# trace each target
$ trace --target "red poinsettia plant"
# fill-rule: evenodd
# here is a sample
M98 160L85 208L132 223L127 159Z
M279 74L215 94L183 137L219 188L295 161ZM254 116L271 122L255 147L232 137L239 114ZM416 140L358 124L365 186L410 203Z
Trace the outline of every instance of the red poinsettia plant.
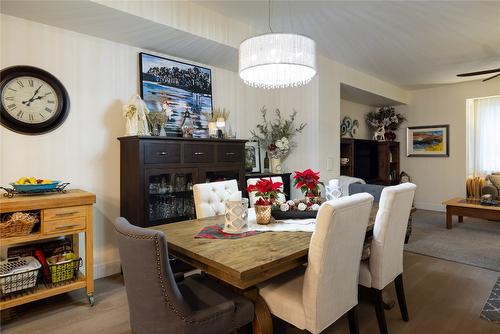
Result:
M296 171L294 175L294 184L296 188L301 190L305 195L307 197L315 197L320 196L320 191L319 184L324 186L323 182L319 181L319 172L315 172L311 169L307 169L302 172Z
M273 182L271 178L267 179L261 178L254 185L250 185L246 188L248 192L255 192L256 196L261 197L256 201L255 205L271 205L276 199L278 194L283 192L281 189L284 183L280 182Z

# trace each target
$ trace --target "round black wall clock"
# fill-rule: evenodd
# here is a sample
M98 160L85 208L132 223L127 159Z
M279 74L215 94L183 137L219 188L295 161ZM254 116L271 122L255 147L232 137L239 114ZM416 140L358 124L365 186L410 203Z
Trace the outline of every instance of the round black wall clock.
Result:
M68 94L62 83L54 76L48 72L39 68L28 66L14 66L3 69L0 73L0 87L1 101L0 120L2 125L9 129L19 133L32 135L45 133L53 130L62 124L69 112L70 102Z

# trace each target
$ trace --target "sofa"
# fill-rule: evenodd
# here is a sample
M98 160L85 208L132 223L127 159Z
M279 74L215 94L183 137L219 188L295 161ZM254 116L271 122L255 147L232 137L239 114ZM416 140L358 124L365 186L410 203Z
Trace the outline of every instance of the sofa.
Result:
M378 204L380 200L381 195L382 191L386 186L382 185L371 184L351 183L349 186L349 195L359 193L366 192L370 194L374 197L374 204ZM412 232L412 214L410 213L406 235L405 239L405 243L408 243L410 237Z

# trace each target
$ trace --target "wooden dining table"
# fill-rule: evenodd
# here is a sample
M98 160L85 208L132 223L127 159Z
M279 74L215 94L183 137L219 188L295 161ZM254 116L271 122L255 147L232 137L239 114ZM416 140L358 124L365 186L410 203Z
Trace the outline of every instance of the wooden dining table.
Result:
M185 262L231 286L235 290L253 301L255 306L255 315L253 323L253 333L272 333L272 320L270 312L265 302L258 293L257 285L285 272L304 265L307 261L307 256L312 232L267 232L237 239L218 239L194 238L204 227L224 223L224 215L197 219L155 226L150 228L164 232L167 240L169 253ZM366 233L371 233L378 208L375 204L372 209Z

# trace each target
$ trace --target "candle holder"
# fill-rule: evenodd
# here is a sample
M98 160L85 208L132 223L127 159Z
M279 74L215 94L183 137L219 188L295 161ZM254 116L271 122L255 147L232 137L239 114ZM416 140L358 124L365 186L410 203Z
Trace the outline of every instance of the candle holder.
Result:
M238 234L246 232L248 228L248 204L249 202L247 198L244 198L238 201L231 201L229 200L225 202L225 221L223 231L225 233L234 234Z

